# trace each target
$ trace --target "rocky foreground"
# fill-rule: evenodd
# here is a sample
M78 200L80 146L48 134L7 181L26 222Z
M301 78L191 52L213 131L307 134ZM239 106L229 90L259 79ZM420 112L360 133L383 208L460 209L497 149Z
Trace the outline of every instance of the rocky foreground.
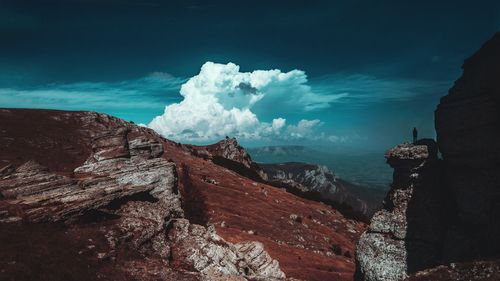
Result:
M3 246L0 252L0 280L293 280L352 280L355 242L366 226L362 223L344 218L338 211L326 205L300 198L283 190L225 168L225 159L245 165L245 159L234 159L231 145L220 151L212 147L197 149L166 140L150 130L107 115L91 112L71 112L42 110L0 109L0 237Z
M369 281L424 280L500 280L500 219L500 129L500 34L499 32L476 53L464 63L462 76L442 99L435 113L437 144L432 140L425 140L412 144L405 144L397 146L386 153L387 162L395 169L391 189L385 200L383 209L375 214L368 229L361 237L358 243L356 257L357 264L356 279ZM437 146L442 154L442 159L437 159Z

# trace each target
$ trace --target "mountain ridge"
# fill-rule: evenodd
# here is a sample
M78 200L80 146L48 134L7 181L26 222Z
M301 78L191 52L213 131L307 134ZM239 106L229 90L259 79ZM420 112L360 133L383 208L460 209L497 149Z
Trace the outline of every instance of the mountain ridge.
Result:
M0 236L10 247L0 253L0 262L5 266L0 273L0 277L18 276L21 281L36 278L67 281L68 273L86 264L93 269L74 278L84 280L95 279L98 275L104 280L157 280L158 276L168 279L183 280L223 280L283 279L322 280L329 279L350 280L354 270L353 256L355 243L366 224L347 219L330 206L298 197L278 188L244 177L201 156L189 146L167 140L149 129L101 113L16 109L0 109L2 128L0 132L0 191L2 195L0 199ZM179 199L181 208L168 207L174 202L167 194ZM164 183L154 175L165 174L172 180ZM37 237L37 245L27 243L33 235ZM48 261L40 267L32 262L40 260ZM45 250L46 245L52 245L50 251ZM65 258L57 259L58 254Z

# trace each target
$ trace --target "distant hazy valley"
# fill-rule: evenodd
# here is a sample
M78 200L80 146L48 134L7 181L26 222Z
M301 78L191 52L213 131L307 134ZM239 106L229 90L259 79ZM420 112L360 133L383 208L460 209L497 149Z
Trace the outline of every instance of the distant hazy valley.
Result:
M355 184L377 189L388 190L390 182L392 181L392 170L385 162L385 158L379 153L365 153L353 154L338 152L326 152L305 146L299 146L292 145L288 146L274 146L252 147L247 148L247 150L255 162L263 163L303 162L324 165L334 172L338 177Z

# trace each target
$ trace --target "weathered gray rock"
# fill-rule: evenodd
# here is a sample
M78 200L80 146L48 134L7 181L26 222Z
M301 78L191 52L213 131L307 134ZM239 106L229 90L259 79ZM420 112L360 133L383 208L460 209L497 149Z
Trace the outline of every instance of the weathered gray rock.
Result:
M500 235L500 149L498 145L500 141L500 33L498 33L463 64L463 74L440 103L435 113L435 123L439 148L443 161L429 161L434 153L428 153L424 147L418 148L411 145L398 146L387 153L388 163L395 169L393 186L386 200L384 209L375 215L367 232L362 236L357 249L357 278L361 280L398 280L412 273L408 280L497 280L499 244L497 240ZM448 265L429 269L438 264ZM454 262L463 262L458 266Z
M229 243L216 234L215 230L211 227L206 228L202 226L190 223L184 219L179 219L172 222L172 227L169 233L169 240L171 241L172 257L175 260L180 260L184 261L182 265L185 269L193 268L202 274L206 280L215 280L218 278L233 276L234 277L238 276L255 280L285 280L285 274L280 270L278 262L270 257L264 249L263 245L258 242L244 242L236 244Z
M159 156L157 146L149 150L155 152L144 157L144 148L140 148L141 154L136 152L136 146L129 147L126 128L112 132L106 132L95 138L92 144L93 153L84 164L74 170L74 176L67 176L48 171L48 169L33 161L28 162L0 178L0 192L4 198L1 203L5 210L0 217L1 221L17 221L23 219L36 222L45 221L58 221L81 215L89 210L94 210L107 205L113 201L140 193L146 192L161 202L163 209L178 216L182 214L180 196L176 190L177 179L175 173L175 165L161 158L150 158Z
M75 239L81 239L80 231L87 235L86 243L90 243L77 255L88 255L91 250L96 259L112 269L111 274L124 274L136 280L203 280L218 281L245 280L281 280L286 277L279 267L278 262L269 256L260 242L245 242L234 245L225 241L215 233L214 228L190 224L184 217L184 212L181 205L181 196L177 188L177 176L175 164L164 159L162 139L153 132L101 114L77 112L73 117L83 123L81 136L91 142L82 144L80 149L90 152L87 159L70 172L61 172L66 167L51 164L52 170L36 161L28 161L17 167L9 163L0 169L0 224L19 225L19 220L24 223L41 222L64 222ZM55 123L70 119L71 114L57 113ZM180 269L176 264L190 265ZM47 143L56 143L48 139Z
M415 145L411 144L399 145L386 152L387 162L395 169L393 183L390 191L385 200L383 209L374 214L368 230L361 237L357 246L356 258L357 266L356 279L374 281L383 280L392 281L404 279L410 273L434 265L440 258L440 247L444 235L443 215L437 215L443 195L443 189L440 184L439 169L440 164L437 158L437 151L435 142L431 140L422 140Z

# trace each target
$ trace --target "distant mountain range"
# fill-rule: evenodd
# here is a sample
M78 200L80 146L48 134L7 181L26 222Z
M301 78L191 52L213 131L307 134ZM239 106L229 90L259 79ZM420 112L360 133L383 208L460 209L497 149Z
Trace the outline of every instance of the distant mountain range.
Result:
M285 162L287 163L267 164L261 164L259 165L267 176L267 180L275 185L284 187L289 191L303 197L327 203L333 206L347 216L351 216L357 219L363 220L370 216L381 207L386 192L380 190L356 185L339 178L327 167L323 165L311 164L299 162Z
M386 191L389 189L389 185L392 180L392 170L385 162L385 160L381 153L373 153L369 152L363 153L355 153L327 152L317 149L305 146L297 145L288 145L284 146L274 146L250 147L246 149L255 162L263 164L294 162L302 162L314 164L325 165L339 177L354 184Z

